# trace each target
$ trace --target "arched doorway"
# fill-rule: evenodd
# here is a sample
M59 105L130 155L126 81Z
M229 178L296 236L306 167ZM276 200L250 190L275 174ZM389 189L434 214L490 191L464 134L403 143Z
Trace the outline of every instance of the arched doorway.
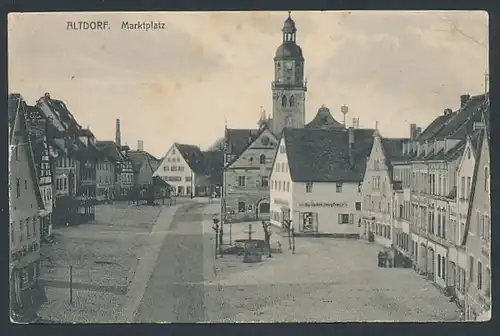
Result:
M259 208L259 213L264 214L268 214L270 211L270 206L269 202L266 202L264 201L260 203Z
M270 207L269 200L266 199L266 198L262 198L264 199L260 199L255 205L255 208L256 218L259 219L263 217L263 216L268 217L270 214Z
M419 247L418 265L418 269L421 271L426 271L427 255L427 249L424 243L421 243Z

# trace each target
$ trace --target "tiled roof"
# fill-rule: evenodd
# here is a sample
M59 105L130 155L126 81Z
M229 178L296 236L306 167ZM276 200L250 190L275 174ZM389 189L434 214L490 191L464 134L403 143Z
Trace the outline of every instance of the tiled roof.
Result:
M407 158L403 153L403 144L410 139L404 138L381 138L381 143L384 154L386 166L388 167L389 175L392 180L392 162L397 161L403 161Z
M458 112L453 112L448 114L439 116L431 122L431 123L417 138L418 141L424 141L432 138L445 126L447 122L453 118L457 113Z
M132 150L127 152L127 154L129 158L132 162L133 167L135 171L139 171L144 164L149 164L150 167L153 173L155 171L157 167L156 165L157 159L149 153L145 151L134 151Z
M374 130L368 129L354 129L353 165L350 164L349 151L349 135L347 130L296 129L286 128L283 132L291 177L294 182L313 182L362 181L364 176L366 165L366 161L370 153L373 143L373 136Z
M97 141L96 144L98 149L102 152L109 158L116 162L119 161L123 160L124 158L115 142L113 141Z
M221 184L223 175L224 153L223 151L206 151L202 152L204 163L205 173L210 176L211 183L216 184Z
M345 128L343 124L334 119L330 112L328 108L324 106L319 108L318 112L313 120L306 125L305 124L305 128L331 129L343 129Z
M226 129L225 137L226 141L227 150L229 154L239 157L245 150L259 135L261 131L257 129Z
M180 153L183 157L193 172L197 174L205 174L205 170L202 152L198 146L191 145L185 144L175 143L176 146Z
M463 139L468 134L472 132L473 123L477 121L481 121L481 111L487 108L485 93L480 95L472 96L463 108L459 109L457 112L453 113L453 118L450 119L435 136L436 139L441 140L448 138L454 138Z

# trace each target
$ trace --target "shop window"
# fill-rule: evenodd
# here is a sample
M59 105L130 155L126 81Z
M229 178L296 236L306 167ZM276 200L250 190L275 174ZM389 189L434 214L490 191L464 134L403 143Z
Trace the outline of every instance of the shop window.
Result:
M351 214L339 214L338 217L338 223L341 224L352 224L353 222L353 215Z

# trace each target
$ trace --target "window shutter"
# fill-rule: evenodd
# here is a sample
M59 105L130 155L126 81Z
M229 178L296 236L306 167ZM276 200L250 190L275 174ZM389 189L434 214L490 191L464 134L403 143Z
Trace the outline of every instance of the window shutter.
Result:
M350 214L349 217L349 223L352 224L353 224L353 214Z
M338 214L338 223L341 224L342 224L342 214Z

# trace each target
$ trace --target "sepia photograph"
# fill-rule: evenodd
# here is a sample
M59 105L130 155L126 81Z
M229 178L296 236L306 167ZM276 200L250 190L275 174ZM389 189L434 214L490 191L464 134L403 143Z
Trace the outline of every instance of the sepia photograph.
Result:
M111 12L9 13L8 20L9 248L10 322L16 324L161 323L416 322L458 322L489 321L491 316L490 120L488 14L482 11L222 11L218 12Z

